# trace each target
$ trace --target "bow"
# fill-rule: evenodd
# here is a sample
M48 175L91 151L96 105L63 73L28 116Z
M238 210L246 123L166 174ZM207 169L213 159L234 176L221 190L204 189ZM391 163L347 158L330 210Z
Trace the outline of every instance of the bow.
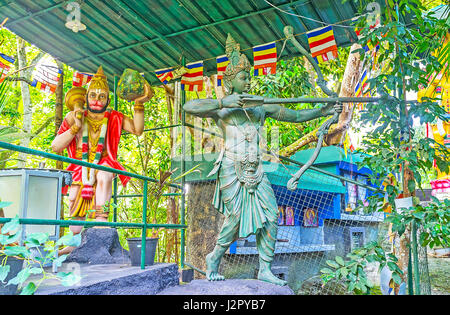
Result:
M338 122L339 116L340 114L338 112L334 112L333 116L325 121L319 128L317 132L318 136L318 139L316 147L312 155L308 161L294 174L287 184L287 188L290 190L294 190L297 188L299 179L312 164L314 163L318 156L322 147L323 141L325 136L328 132L330 126ZM283 31L286 37L286 40L290 40L293 44L308 60L312 65L317 74L318 78L316 82L323 92L327 95L333 98L337 98L337 93L330 90L327 86L327 82L324 78L322 73L318 65L311 56L305 49L296 39L293 33L293 26L286 26Z

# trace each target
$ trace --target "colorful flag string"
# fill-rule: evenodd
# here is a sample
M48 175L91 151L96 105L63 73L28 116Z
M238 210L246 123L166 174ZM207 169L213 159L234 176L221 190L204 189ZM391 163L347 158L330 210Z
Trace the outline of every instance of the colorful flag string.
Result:
M84 86L90 82L93 76L93 75L81 72L76 71L73 75L72 85L77 87L81 87Z
M274 42L256 46L253 47L254 65L254 76L270 74L275 74L276 72L277 53L276 48L276 43Z
M198 61L196 62L190 63L186 65L187 71L188 72L184 74L181 79L181 86L182 90L193 91L202 91L203 89L203 61Z
M217 68L217 86L222 86L223 74L225 72L226 68L229 63L229 60L227 56L225 55L221 55L216 58Z
M9 72L10 69L13 65L15 61L15 59L9 56L2 53L0 53L0 74L1 72L0 82L2 82L5 78Z
M319 63L325 62L329 60L335 59L338 57L337 48L332 26L326 26L328 27L319 28L314 30L307 33L308 41L312 57Z

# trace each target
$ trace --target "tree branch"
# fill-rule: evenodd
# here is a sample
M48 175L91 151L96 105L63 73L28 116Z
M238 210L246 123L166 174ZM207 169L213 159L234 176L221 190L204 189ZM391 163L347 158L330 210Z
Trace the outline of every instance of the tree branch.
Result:
M44 123L40 125L30 138L30 140L34 138L40 134L55 118L55 116L51 116L53 117L49 117Z
M5 80L10 81L21 81L26 83L30 85L30 86L32 85L32 81L31 80L24 77L6 77Z

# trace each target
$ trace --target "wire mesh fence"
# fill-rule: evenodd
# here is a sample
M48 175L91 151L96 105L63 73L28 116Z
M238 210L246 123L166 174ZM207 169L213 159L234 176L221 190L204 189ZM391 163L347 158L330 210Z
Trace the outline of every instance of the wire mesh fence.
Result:
M293 191L287 189L287 182L292 176L312 154L312 150L302 150L289 159L276 158L266 154L263 168L272 190L278 209L273 209L277 215L277 231L274 255L272 263L272 272L278 277L287 281L288 285L296 294L348 294L343 283L331 282L324 286L320 276L320 270L326 266L326 261L338 256L344 257L353 250L361 247L372 241L378 241L384 244L388 253L390 248L388 223L384 223L385 212L365 213L358 204L364 204L369 196L378 193L368 180L369 169L358 168L356 164L361 158L356 154L346 154L340 147L324 147L313 170L308 170L299 181L298 188ZM206 153L200 151L185 157L185 170L195 168L195 172L185 177L186 209L186 264L204 272L196 272L195 277L199 279L205 278L206 264L204 257L214 249L225 218L212 204L216 193L217 174L208 177L220 152ZM227 250L221 261L219 272L227 278L256 278L259 270L259 254L255 234L244 238L236 237ZM366 272L372 283L379 283L379 272L377 263L367 265ZM426 252L421 248L421 279L427 280L426 259ZM172 160L172 168L178 168L182 158ZM208 130L210 137L220 137L220 132ZM209 140L220 143L219 139ZM248 210L244 208L238 211Z

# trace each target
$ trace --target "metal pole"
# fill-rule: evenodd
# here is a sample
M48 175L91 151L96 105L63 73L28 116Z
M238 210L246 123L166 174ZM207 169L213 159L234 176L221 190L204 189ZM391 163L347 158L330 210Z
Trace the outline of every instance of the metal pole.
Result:
M407 268L408 276L408 295L414 295L414 286L413 281L412 260L411 248L409 248L408 255L408 270Z
M186 126L185 111L183 110L183 106L186 100L186 95L184 90L180 90L181 96L180 102L181 112L182 141L181 168L181 174L185 174L185 166L186 136L185 132ZM180 214L180 223L184 225L185 223L185 178L186 177L182 176L181 181L182 193L181 197ZM183 270L184 267L185 253L185 231L183 228L180 232L180 266ZM184 55L182 58L182 66L185 66L186 61Z
M411 233L412 233L412 244L413 267L414 285L415 295L421 295L420 281L419 264L418 252L417 231L417 226L415 221L412 221Z
M5 149L24 153L38 156L68 163L70 163L108 172L112 173L131 177L156 183L159 182L155 179L150 177L116 169L106 166L90 163L84 161L63 156L52 153L41 151L26 147L16 145L1 141L0 142L0 147ZM174 184L168 184L168 186L176 188L181 190L181 186Z
M173 224L147 224L127 222L110 222L90 221L68 220L44 219L33 219L19 218L19 224L26 225L59 225L63 227L67 227L73 225L90 227L97 226L109 227L130 228L134 228L141 229L145 226L148 230L153 228L157 229L161 228L170 229L180 229L187 228L187 225ZM11 221L14 218L0 218L0 225Z
M117 222L117 204L118 198L117 200L118 184L118 180L117 175L114 176L113 185L113 205L114 203L113 210L113 222ZM114 110L117 111L118 109L117 89L118 83L118 79L117 75L114 75Z
M141 269L145 269L145 260L146 242L147 226L146 228L147 214L147 199L148 183L145 179L144 184L144 188L143 195L144 193L143 200L143 223L144 225L142 229L142 235L141 254Z

